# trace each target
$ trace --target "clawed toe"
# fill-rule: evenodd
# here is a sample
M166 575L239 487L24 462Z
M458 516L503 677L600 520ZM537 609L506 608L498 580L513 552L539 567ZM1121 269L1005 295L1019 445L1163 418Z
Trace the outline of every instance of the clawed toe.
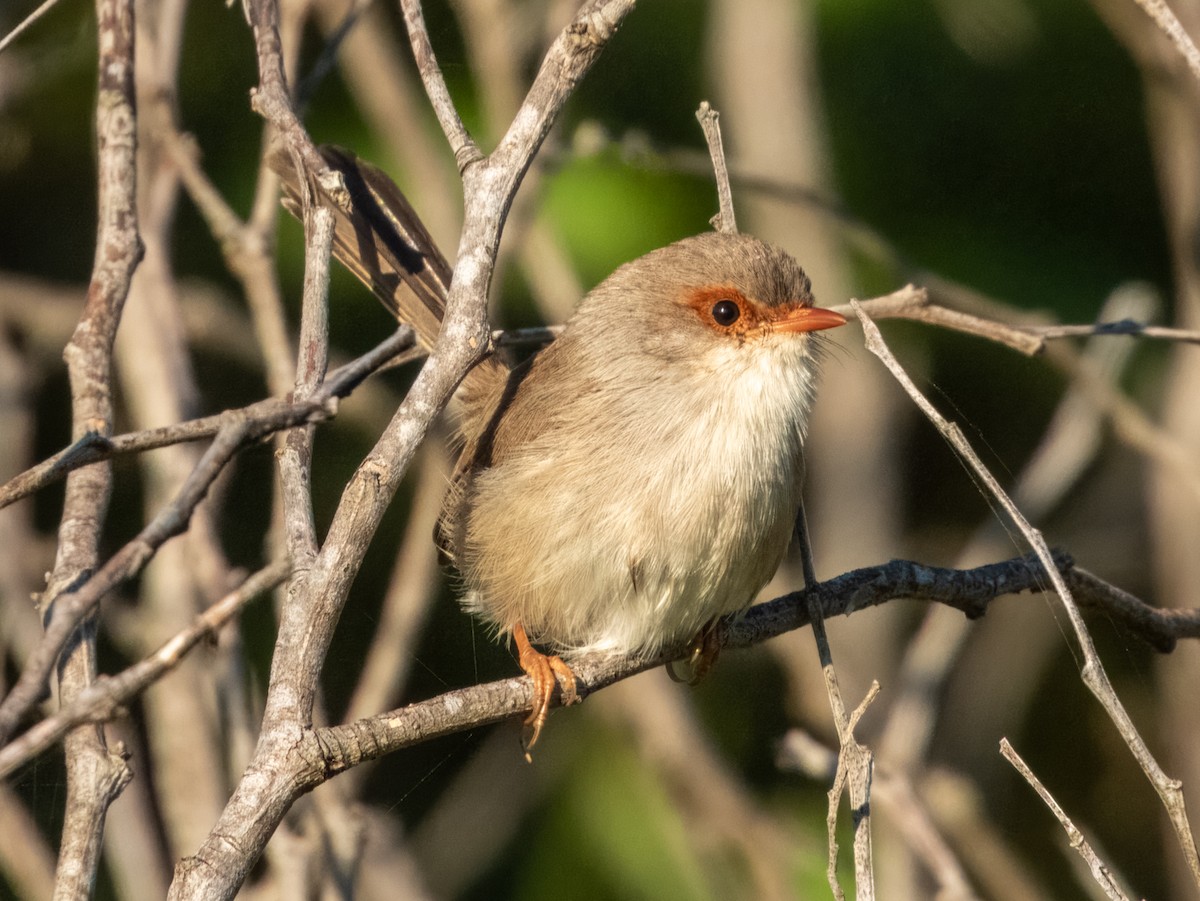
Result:
M673 681L696 685L705 677L715 664L724 642L724 627L722 619L714 619L704 626L688 646L688 656L680 661L671 661L666 666L668 674Z
M522 625L517 623L511 631L517 646L520 666L531 678L533 685L532 709L524 724L522 735L522 743L527 761L531 759L529 752L536 743L549 714L549 709L556 685L561 681L560 695L563 706L575 703L578 699L575 676L569 666L557 655L544 655L532 646Z

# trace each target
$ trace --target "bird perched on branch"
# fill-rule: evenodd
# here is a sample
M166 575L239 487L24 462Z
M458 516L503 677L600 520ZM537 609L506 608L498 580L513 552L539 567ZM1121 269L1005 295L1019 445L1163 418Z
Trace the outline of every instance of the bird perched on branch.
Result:
M799 503L805 426L816 383L820 331L846 322L840 314L814 306L808 277L788 253L749 236L713 232L679 241L623 265L585 296L555 342L516 367L491 354L469 372L458 394L457 419L461 450L437 529L438 545L463 578L463 606L516 643L520 665L533 679L534 697L523 740L527 749L538 740L558 679L564 704L576 698L575 678L564 656L599 649L644 657L692 637L708 662L719 648L718 619L747 608L776 570L787 548ZM438 337L451 270L406 200L387 176L340 149L326 147L321 154L346 182L350 204L336 207L335 253L428 348ZM287 187L286 205L297 214L303 193L289 156L277 151L273 160Z

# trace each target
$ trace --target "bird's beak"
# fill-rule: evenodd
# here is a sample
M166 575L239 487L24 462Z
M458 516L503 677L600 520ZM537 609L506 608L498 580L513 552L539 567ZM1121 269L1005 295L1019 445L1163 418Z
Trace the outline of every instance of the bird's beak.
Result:
M786 313L770 323L772 331L787 333L801 333L831 328L843 325L847 322L846 318L840 314L828 309L804 306L795 306Z

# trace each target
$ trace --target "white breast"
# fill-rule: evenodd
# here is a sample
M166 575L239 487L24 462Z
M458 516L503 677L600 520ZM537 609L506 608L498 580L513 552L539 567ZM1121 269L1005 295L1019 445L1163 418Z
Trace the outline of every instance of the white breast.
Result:
M550 433L477 477L463 563L468 588L466 605L502 631L522 622L533 640L566 651L602 648L651 655L664 644L692 637L713 617L745 608L774 572L786 548L798 502L801 439L813 387L806 342L781 340L750 355L734 344L716 347L705 362L686 373L664 372L661 380L639 386L646 396L614 393L600 415L594 394L579 418L571 419L574 441Z

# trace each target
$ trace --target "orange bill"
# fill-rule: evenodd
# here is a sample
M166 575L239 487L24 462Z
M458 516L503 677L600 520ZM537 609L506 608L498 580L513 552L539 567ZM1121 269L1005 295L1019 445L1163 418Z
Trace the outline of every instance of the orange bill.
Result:
M796 306L785 314L771 321L771 329L778 332L793 333L809 332L831 328L843 325L847 322L846 318L837 312L828 309L806 306Z

